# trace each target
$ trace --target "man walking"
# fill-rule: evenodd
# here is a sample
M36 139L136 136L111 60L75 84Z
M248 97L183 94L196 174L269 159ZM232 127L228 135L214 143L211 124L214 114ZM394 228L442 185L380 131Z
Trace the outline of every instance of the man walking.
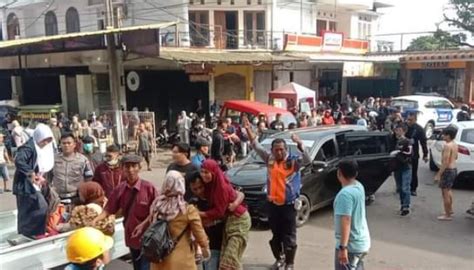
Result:
M411 196L417 196L418 178L418 165L420 156L419 155L419 145L421 145L423 154L423 161L426 163L428 160L428 154L427 141L426 134L424 130L417 122L417 117L416 113L409 113L407 119L408 131L407 129L406 136L407 138L413 140L413 149L412 164L411 162L412 167Z
M365 193L364 188L361 183L356 180L358 173L358 164L353 160L342 160L339 164L337 175L338 179L342 186L342 188L337 195L334 202L334 224L336 243L335 270L364 270L364 265L363 260L370 248L371 243L369 231L366 218L365 199Z
M444 221L448 221L452 220L453 208L452 206L453 202L452 193L451 189L457 175L456 162L458 155L458 148L457 144L453 141L456 135L457 131L453 128L448 127L442 131L443 139L446 143L444 147L442 152L442 156L441 167L436 175L434 180L438 182L439 180L439 186L442 190L443 203L445 212L444 215L439 216L438 220Z
M268 177L267 180L267 192L269 223L273 236L270 242L271 249L276 261L271 269L278 269L284 266L286 270L294 269L294 261L297 247L296 236L296 218L297 208L300 207L298 199L300 194L301 182L301 178L300 169L302 165L307 164L311 162L310 158L304 147L303 143L297 135L293 134L291 138L293 142L297 144L298 149L302 155L294 155L288 154L288 149L286 141L282 139L276 139L272 141L271 153L267 152L258 142L252 130L248 119L244 117L243 125L256 152L267 164ZM282 257L285 258L283 262Z
M148 224L141 223L148 219L150 208L153 202L158 196L158 192L151 183L140 178L139 173L141 169L142 157L135 155L126 155L121 162L123 167L124 177L127 181L122 181L114 190L104 210L91 224L95 224L111 215L115 214L120 210L124 217L123 223L125 231L125 245L129 247L132 258L134 270L150 270L150 262L143 256L141 256L141 238ZM145 226L137 230L137 225Z

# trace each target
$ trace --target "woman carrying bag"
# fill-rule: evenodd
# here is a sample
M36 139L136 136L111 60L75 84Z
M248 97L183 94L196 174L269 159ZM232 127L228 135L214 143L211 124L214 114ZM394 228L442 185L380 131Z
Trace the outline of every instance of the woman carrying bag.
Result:
M195 252L192 237L193 235L195 241L202 249L204 258L208 258L210 255L208 238L202 225L198 210L194 206L189 204L184 200L185 188L185 184L183 176L179 172L171 170L167 173L165 181L163 184L161 194L154 202L151 209L152 220L151 224L155 223L159 218L168 222L168 229L172 238L176 240L176 244L172 252L159 263L151 263L151 270L157 270L161 269L168 270L197 269L195 261Z

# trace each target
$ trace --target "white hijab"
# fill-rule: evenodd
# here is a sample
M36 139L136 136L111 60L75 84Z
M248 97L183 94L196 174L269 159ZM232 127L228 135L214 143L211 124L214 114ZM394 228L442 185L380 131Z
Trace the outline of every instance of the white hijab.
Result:
M49 171L53 168L54 164L54 155L53 144L49 143L42 148L38 147L38 143L48 138L54 139L54 137L50 127L44 124L38 124L33 134L33 139L35 143L35 147L37 155L37 162L38 168L40 173L45 173Z

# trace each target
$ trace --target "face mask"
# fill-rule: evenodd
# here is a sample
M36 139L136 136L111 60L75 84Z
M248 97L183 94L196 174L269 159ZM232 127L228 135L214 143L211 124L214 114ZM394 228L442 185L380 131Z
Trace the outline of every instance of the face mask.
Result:
M107 164L110 166L116 166L118 163L118 159L115 159L107 161Z
M83 149L85 153L92 153L93 151L93 144L91 143L87 143L89 144L84 144L83 147Z

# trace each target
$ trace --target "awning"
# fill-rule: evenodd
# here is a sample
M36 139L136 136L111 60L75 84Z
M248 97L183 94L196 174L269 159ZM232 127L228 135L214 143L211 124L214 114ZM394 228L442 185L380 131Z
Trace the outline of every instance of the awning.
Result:
M305 59L301 57L291 56L275 53L265 52L258 52L252 51L248 52L222 51L208 51L210 50L203 51L198 49L194 50L190 49L183 50L164 48L160 52L160 58L179 62L183 64L190 63L212 63L216 64L220 63L235 64L262 63L279 63L291 61L305 61Z
M409 53L407 52L404 56L400 58L400 62L438 62L461 61L474 61L474 52L473 48L468 50L464 50L442 51L418 52Z
M308 61L314 63L335 63L356 62L367 62L388 63L398 63L399 61L400 55L360 55L342 54L320 53L290 53L289 56L305 58Z
M38 37L13 40L4 41L0 42L0 49L8 49L18 47L22 47L30 45L34 45L47 42L55 41L68 40L76 38L89 37L98 36L102 36L108 34L122 33L135 31L159 29L168 27L173 26L177 24L177 22L168 22L164 23L154 24L127 27L108 29L95 31L85 32L71 33L59 35L47 36Z

